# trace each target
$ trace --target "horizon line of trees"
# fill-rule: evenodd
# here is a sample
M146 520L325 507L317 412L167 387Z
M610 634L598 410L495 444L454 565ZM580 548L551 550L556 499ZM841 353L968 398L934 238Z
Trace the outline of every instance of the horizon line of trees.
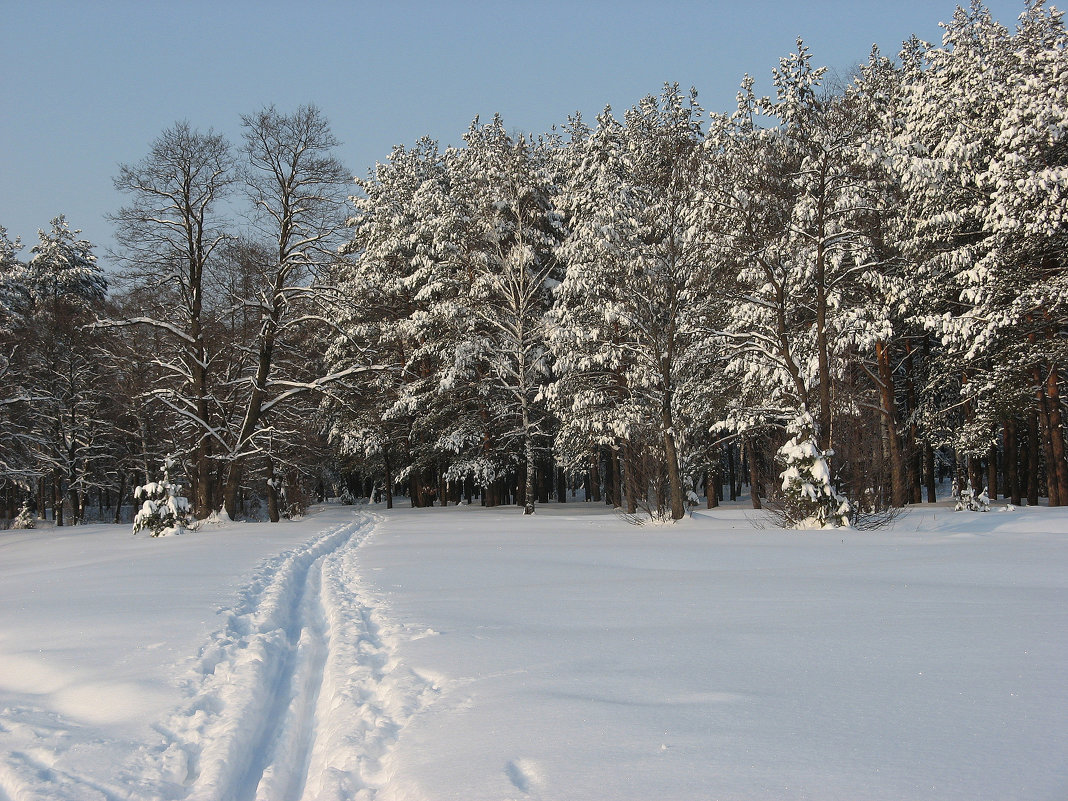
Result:
M858 516L935 498L937 477L948 473L961 493L1067 505L1068 477L1061 389L1068 364L1068 42L1060 12L1029 1L1014 30L1001 26L979 2L956 12L938 47L910 38L895 61L874 50L848 83L832 84L802 42L773 69L774 96L760 98L746 75L733 113L709 113L675 84L616 116L608 107L591 126L579 117L542 137L509 133L500 117L472 123L461 147L443 148L429 138L394 151L351 193L329 124L314 107L245 115L241 147L181 122L162 134L143 161L122 167L115 182L130 200L114 217L122 271L108 291L91 251L58 217L24 264L15 243L0 235L0 512L11 518L24 498L82 520L89 500L116 510L136 482L153 480L164 456L178 457L198 518L220 510L236 517L261 498L272 521L311 497L370 485L388 501L406 493L414 505L465 501L534 505L583 485L589 498L675 520L702 494L710 507L749 483L753 505L791 506L791 493L813 493L804 482L779 480L798 452L824 461L832 505ZM224 211L238 192L246 198L250 223L239 230Z

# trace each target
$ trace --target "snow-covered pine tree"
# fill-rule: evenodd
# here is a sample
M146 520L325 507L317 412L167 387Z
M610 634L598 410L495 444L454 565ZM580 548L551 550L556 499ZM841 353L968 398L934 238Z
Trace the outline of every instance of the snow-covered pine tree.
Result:
M30 338L27 327L27 316L29 305L29 293L23 282L24 268L18 257L21 245L18 239L11 241L5 227L0 226L0 480L10 486L35 477L29 447L32 443L26 401L29 396L24 387L25 372L22 368L22 356L25 344Z
M446 254L455 251L448 233L457 215L452 214L445 157L435 141L425 138L411 147L396 146L385 163L379 163L370 177L356 181L361 192L351 199L356 209L349 221L353 240L344 247L346 258L339 271L335 316L340 328L327 353L328 364L334 372L356 364L374 368L352 391L334 398L331 439L345 455L380 473L391 505L394 481L411 481L413 505L425 501L421 475L434 468L441 455L435 430L439 421L448 419L469 421L470 417L437 392L444 361L449 356L457 325L454 300L460 291L455 277L445 268Z
M628 451L639 444L632 435L638 425L651 435L639 445L650 447L665 476L664 507L673 520L685 514L681 451L686 450L677 401L680 384L688 379L694 339L712 293L708 266L706 205L702 195L702 111L693 92L684 96L676 85L668 85L659 97L648 97L626 113L622 125L607 111L598 118L598 127L584 144L584 159L567 190L568 236L558 251L568 270L557 294L553 347L561 366L561 383L555 391L564 425L583 430L587 440ZM633 454L631 472L641 454ZM646 498L647 488L633 489Z
M785 465L785 470L779 475L782 480L779 511L786 526L799 529L831 528L850 525L851 507L849 500L840 494L833 485L827 459L834 454L820 448L815 435L815 422L807 411L802 410L788 426L788 433L794 435L778 451L779 458Z
M756 98L751 77L745 77L734 115L713 118L707 143L711 174L708 195L717 212L713 261L720 267L723 308L721 337L728 356L726 372L738 381L735 409L728 412L725 429L740 432L760 421L774 422L792 418L801 408L811 409L821 450L830 451L838 415L854 407L841 397L858 339L874 338L868 288L879 285L886 255L875 248L878 210L886 206L884 193L865 150L872 113L860 92L833 92L822 86L825 70L813 66L809 50L799 40L797 51L782 59L774 73L775 99ZM764 127L769 117L776 125Z
M65 494L69 499L74 525L82 521L87 490L101 483L112 423L104 412L109 392L107 360L100 338L88 329L102 307L108 284L88 241L76 238L79 231L71 231L62 215L52 220L50 231L42 231L21 279L29 294L28 324L32 333L26 343L24 361L32 382L35 453L39 470L53 485L56 524L62 525Z
M196 529L197 524L188 499L181 495L181 485L175 481L172 475L177 465L173 458L168 457L163 463L161 480L135 487L134 499L141 502L141 506L133 521L132 531L135 535L142 531L148 531L154 537L182 534Z
M31 510L29 501L25 500L22 505L18 514L12 522L12 528L25 530L35 528L35 516Z
M905 91L897 112L903 124L893 150L910 228L907 240L929 298L916 315L947 350L946 359L957 374L963 399L947 407L962 412L944 421L959 456L969 458L971 484L985 483L977 463L982 456L996 464L998 428L1004 425L1007 436L1015 429L1015 419L1038 415L1051 504L1068 503L1068 466L1059 386L1068 358L1059 334L1066 320L1063 253L1066 173L1064 118L1065 32L1060 14L1039 1L1028 3L1014 33L994 20L980 1L959 9L945 28L941 47L912 48L917 53L906 61ZM1032 386L1031 402L1025 405L1021 387Z
M562 276L552 249L563 236L560 216L555 209L547 144L509 135L498 116L489 125L472 127L465 138L466 146L459 164L463 173L453 178L459 193L470 205L466 235L462 238L459 265L470 277L469 287L459 300L471 325L466 341L457 349L448 376L468 376L479 381L498 428L496 445L522 467L524 513L534 513L537 456L547 447L547 411L541 398L542 388L550 377L549 354L545 339L545 315L551 303L551 290Z

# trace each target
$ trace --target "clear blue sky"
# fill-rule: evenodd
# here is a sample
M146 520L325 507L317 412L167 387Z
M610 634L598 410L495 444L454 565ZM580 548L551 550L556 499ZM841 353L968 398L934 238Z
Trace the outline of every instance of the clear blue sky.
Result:
M309 101L321 107L344 145L339 154L353 173L363 175L397 143L410 144L424 134L455 145L474 117L501 112L508 128L543 133L578 110L590 121L607 103L620 112L669 82L697 87L703 107L716 111L731 110L740 79L746 71L758 78L758 91L767 91L770 71L801 35L819 62L843 73L866 58L873 42L891 56L910 33L939 42L939 22L953 15L954 0L752 0L745 2L658 0L611 2L604 0L538 1L335 2L94 0L0 0L0 92L4 105L0 127L0 220L12 238L20 235L27 252L52 217L61 212L94 243L109 245L112 229L104 217L125 202L111 184L119 163L139 161L161 131L179 119L240 139L240 116L272 103L285 112ZM1023 0L988 2L995 17L1011 26L1023 8Z

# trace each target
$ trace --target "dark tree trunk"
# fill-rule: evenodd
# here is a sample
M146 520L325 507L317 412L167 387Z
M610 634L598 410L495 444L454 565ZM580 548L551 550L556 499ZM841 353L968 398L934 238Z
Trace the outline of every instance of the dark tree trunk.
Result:
M555 467L556 489L556 495L559 503L565 503L567 494L566 476L563 467Z
M1049 406L1050 448L1052 459L1052 468L1048 468L1051 486L1054 482L1057 487L1058 505L1068 505L1068 466L1062 414L1059 393L1059 374L1055 365L1047 371L1046 392Z
M893 374L889 348L884 342L875 343L880 388L881 408L888 453L890 462L891 482L891 504L896 507L903 507L906 502L906 471L898 431Z
M393 480L391 460L389 447L387 446L383 451L384 481L384 489L387 509L393 509Z
M1005 480L1004 493L1009 498L1011 503L1018 506L1022 504L1019 470L1019 452L1017 430L1017 423L1015 418L1010 418L1005 421L1004 432L1004 476Z
M992 501L996 500L998 495L998 447L995 440L988 451L987 468L987 490L989 499ZM997 434L995 430L995 439Z
M617 465L613 451L610 449L605 450L605 501L607 505L616 507L621 506L617 500L618 486Z
M936 472L935 453L934 449L928 441L923 444L925 468L924 470L926 482L927 503L935 503L937 500L937 479Z
M1043 379L1040 369L1036 367L1033 372L1037 383L1036 396L1036 403L1038 414L1038 419L1046 465L1047 493L1049 506L1058 506L1062 505L1059 482L1057 481L1055 457L1053 450L1053 430L1050 400L1046 392L1046 383Z
M915 375L915 367L912 344L907 338L905 344L906 357L905 362L905 389L907 410L909 419L908 438L905 455L907 475L907 494L909 503L920 503L922 499L922 473L923 469L918 427L915 417L918 406L917 401Z
M761 509L762 505L759 494L759 478L758 467L753 446L753 440L750 438L745 441L745 451L744 458L748 460L750 485L751 502L754 509Z
M60 479L58 472L53 474L53 510L55 523L58 528L64 526L64 503L61 478Z
M667 461L669 500L672 520L682 519L685 515L685 505L677 449L670 417L665 420L665 428L663 437L665 449L665 457Z
M732 442L727 444L727 463L729 491L729 500L733 501L737 500L739 494L737 486L737 479L735 455L735 448Z
M637 510L638 499L641 485L639 481L639 476L633 443L628 440L624 445L624 475L626 486L626 514L635 514Z
M968 481L974 493L977 495L983 490L983 476L982 463L978 456L972 455L968 455L966 458Z
M1027 486L1028 500L1028 505L1037 507L1039 496L1039 466L1040 462L1039 449L1039 414L1038 410L1033 409L1028 418L1027 464L1028 478Z
M601 502L602 498L601 493L599 460L599 454L596 449L591 453L589 474L590 484L590 492L588 496L593 502Z
M267 468L266 495L268 514L270 522L275 523L279 522L280 516L279 492L278 488L280 481L280 477L276 477L273 460L268 456L266 460Z

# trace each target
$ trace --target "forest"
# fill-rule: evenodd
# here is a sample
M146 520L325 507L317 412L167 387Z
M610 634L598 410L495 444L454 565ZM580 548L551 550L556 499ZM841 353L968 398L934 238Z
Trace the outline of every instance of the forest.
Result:
M458 148L427 139L393 149L370 173L353 181L328 120L314 105L283 112L272 106L243 116L241 142L181 121L161 133L140 159L120 166L114 180L125 201L111 216L116 243L107 268L61 214L26 248L0 227L0 527L46 518L57 525L130 520L138 486L181 484L197 520L213 515L277 521L321 497L407 499L416 506L476 503L522 507L585 498L638 518L680 519L689 506L748 496L792 525L860 525L909 504L934 501L942 481L968 509L1000 496L1015 504L1068 505L1063 385L1068 369L1068 41L1060 12L1032 0L1011 27L994 20L979 1L957 11L937 45L910 38L894 59L873 50L849 76L832 77L802 42L771 71L772 95L760 96L750 75L742 79L735 110L715 113L674 83L620 113L607 108L591 122L577 115L544 134L517 133L502 118L475 119Z

